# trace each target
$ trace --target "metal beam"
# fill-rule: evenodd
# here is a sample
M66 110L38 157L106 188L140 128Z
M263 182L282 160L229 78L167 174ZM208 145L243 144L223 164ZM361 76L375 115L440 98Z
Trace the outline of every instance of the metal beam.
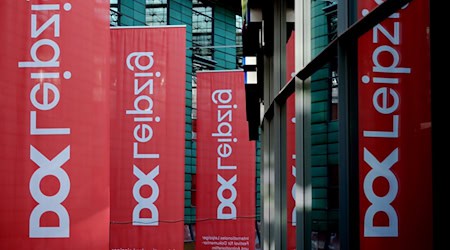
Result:
M301 79L304 80L308 78L317 70L331 60L332 57L336 55L338 43L345 44L356 41L360 36L367 32L379 23L397 11L406 4L413 0L386 0L363 18L353 24L339 35L333 41L329 43L327 47L313 59L307 63L306 63L304 67L297 71L296 76ZM294 80L292 80L280 91L278 93L269 104L265 112L264 117L268 114L273 114L273 109L274 101L281 103L285 101L295 90L295 86L288 86L296 84Z
M337 40L338 70L338 91L339 95L338 105L339 135L338 141L339 163L339 236L341 249L359 249L359 220L353 219L359 217L359 200L358 153L358 141L357 118L358 114L357 75L357 37L354 39L343 39ZM340 0L337 7L338 23L338 34L345 33L356 20L356 2L351 0Z
M263 250L271 249L275 250L282 249L286 249L287 235L286 237L287 224L286 197L287 195L285 182L286 178L286 151L284 146L286 134L285 120L285 110L283 106L275 104L274 109L273 117L266 117L263 122L263 150L264 154L263 171L263 210L264 214L263 219ZM264 98L265 102L273 102L273 99L277 94L286 81L286 57L285 53L286 35L286 0L278 1L264 1L263 16L264 21L263 32L264 45L263 49L264 53Z

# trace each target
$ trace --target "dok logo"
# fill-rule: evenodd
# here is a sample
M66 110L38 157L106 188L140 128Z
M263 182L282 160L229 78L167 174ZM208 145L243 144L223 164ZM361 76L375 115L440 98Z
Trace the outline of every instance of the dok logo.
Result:
M364 180L364 192L367 198L371 203L365 214L364 223L364 237L398 237L398 217L395 209L391 204L395 199L398 192L398 182L396 177L391 170L391 167L398 162L398 149L393 150L390 155L385 158L382 162L378 161L370 151L364 148L364 160L372 169L369 171ZM376 195L373 189L373 185L376 178L383 177L389 182L389 189L386 195L382 196ZM376 213L385 213L388 217L389 225L385 226L376 226L373 224Z
M134 198L138 203L133 210L133 225L146 226L157 226L159 222L159 214L158 209L154 204L159 196L159 187L154 178L159 175L159 165L146 175L134 164L134 175L139 179L133 187L133 194ZM148 185L152 191L150 197L146 198L142 197L140 193L141 186ZM140 212L145 209L149 209L151 216L148 218L142 218Z
M65 207L61 204L67 197L70 191L70 180L68 174L61 168L70 158L70 146L68 146L55 157L51 160L49 160L34 147L30 146L30 159L40 167L35 171L31 177L29 185L30 192L33 198L38 204L31 212L29 223L29 238L65 238L69 237L69 228L70 222L69 215ZM47 176L53 176L57 178L60 184L60 188L56 194L52 196L48 196L42 193L40 186L40 182ZM45 227L40 225L41 217L45 212L52 212L56 214L59 220L59 226L53 227Z
M234 175L231 179L227 181L224 179L219 175L218 174L217 179L221 186L219 188L217 192L217 196L220 202L220 203L217 209L217 218L220 219L236 219L236 207L233 203L236 199L237 195L237 191L233 184L236 183L237 179L237 175ZM224 198L224 193L227 189L231 192L231 196L228 198Z

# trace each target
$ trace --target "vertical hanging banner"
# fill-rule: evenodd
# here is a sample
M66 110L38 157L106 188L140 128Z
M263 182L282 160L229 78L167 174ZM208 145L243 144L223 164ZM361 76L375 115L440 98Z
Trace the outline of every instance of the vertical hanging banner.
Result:
M111 72L111 193L111 249L183 249L184 239L184 171L185 119L185 82L186 30L185 26L166 26L164 27L125 27L111 28L111 55L112 59Z
M1 191L0 222L0 249L107 249L109 244L109 91L109 3L102 1L78 1L36 0L24 1L6 0L0 2L0 20L4 27L0 39L0 88L0 187Z
M376 26L369 32L360 38L358 49L358 76L359 134L360 238L361 250L390 249L409 249L413 250L432 249L432 179L431 156L431 120L429 22L429 0L415 0ZM364 16L380 4L381 0L367 1L359 0L358 10L359 16Z
M197 73L197 126L198 130L197 147L197 200L196 249L255 249L255 182L256 150L254 141L249 141L246 117L244 75L244 71L206 71Z
M296 210L295 193L296 175L295 130L295 93L289 96L286 102L286 109L287 119L286 123L287 139L286 137L287 143L286 149L287 155L286 183L287 196L287 238L288 250L296 250ZM295 32L292 31L286 45L286 78L289 82L295 75Z

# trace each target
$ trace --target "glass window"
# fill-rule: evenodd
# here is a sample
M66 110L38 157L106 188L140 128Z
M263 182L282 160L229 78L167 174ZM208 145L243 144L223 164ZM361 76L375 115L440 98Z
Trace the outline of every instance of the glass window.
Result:
M311 177L310 181L312 188L311 233L310 231L312 249L323 249L328 250L333 249L340 243L337 243L339 219L339 189L338 140L339 128L337 119L338 101L337 60L337 53L322 67L317 70L311 77L311 150L309 156L311 160ZM316 56L314 53L322 52L332 40L336 38L337 16L337 4L332 1L311 1L311 12L315 9L321 9L323 14L311 17L311 48L313 52L312 57Z
M242 17L238 15L236 15L236 63L239 68L242 68L243 49L242 44L243 46L242 33L242 26L243 24Z
M150 26L157 26L166 25L168 24L167 9L167 1L165 0L146 0L146 24Z
M110 0L110 26L118 26L119 24L120 13L119 10L119 0Z
M330 120L338 120L338 85L337 62L337 54L330 63L329 66L329 91L330 95L329 102L330 110L329 114ZM335 39L337 36L337 2L333 1L329 1L322 9L326 17L327 26L328 32L328 43Z
M193 3L192 26L193 44L194 51L193 51L195 55L207 60L213 60L213 38L212 34L213 30L213 11L211 7L204 5L199 1L194 0ZM207 65L201 60L194 60L194 70L205 69L213 69L213 65Z

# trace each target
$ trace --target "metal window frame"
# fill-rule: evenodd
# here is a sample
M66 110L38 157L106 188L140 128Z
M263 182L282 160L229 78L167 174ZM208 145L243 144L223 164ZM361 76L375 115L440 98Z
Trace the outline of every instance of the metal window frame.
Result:
M146 3L145 6L145 13L146 19L145 21L146 25L150 26L154 26L169 25L169 3L149 3L151 4ZM153 23L154 22L147 23L147 10L151 10L154 9L165 9L165 13L164 18L165 23L164 24L159 22L159 24Z

